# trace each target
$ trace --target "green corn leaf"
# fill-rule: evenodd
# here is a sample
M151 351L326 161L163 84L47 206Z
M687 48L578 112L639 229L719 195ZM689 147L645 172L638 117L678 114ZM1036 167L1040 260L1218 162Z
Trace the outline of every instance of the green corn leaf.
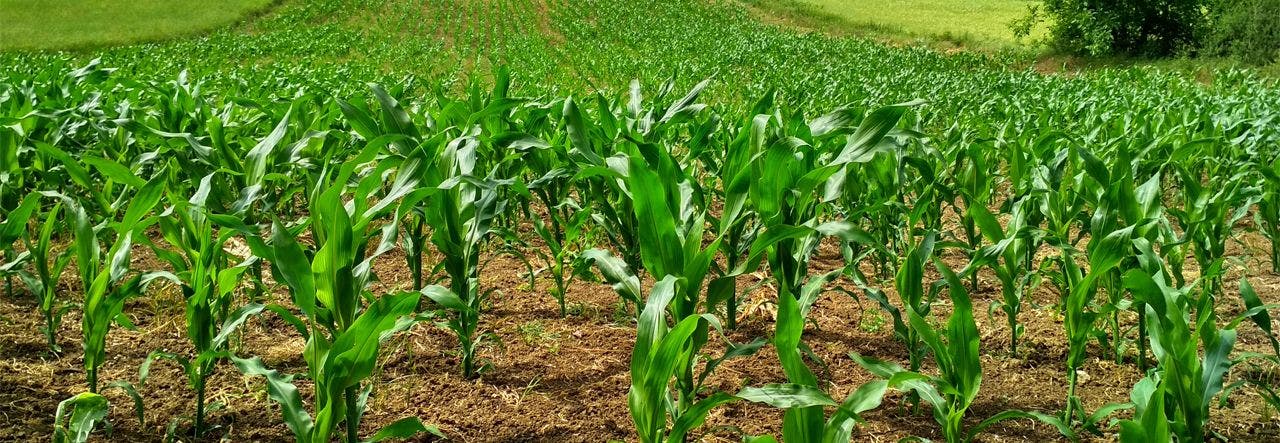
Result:
M399 320L413 313L418 304L419 294L414 291L382 297L368 307L344 333L335 339L329 351L325 367L332 368L326 375L343 387L352 386L372 374L380 345L384 341L399 328L407 326Z
M770 384L760 387L747 387L738 392L736 396L748 401L766 404L776 408L786 409L816 406L838 406L835 401L823 391L815 387L790 383L784 384Z
M421 294L427 297L436 303L448 309L463 312L469 312L473 309L456 294L447 288L437 285L431 285L421 289Z
M0 244L7 245L18 241L24 235L28 223L35 211L39 208L40 198L41 195L37 193L31 193L22 200L18 207L7 213L6 217L0 225Z
M118 232L133 231L141 227L139 225L145 217L161 199L166 188L166 183L163 174L158 174L150 181L142 184L138 192L133 198L123 218L116 228Z
M106 417L108 410L108 403L106 398L94 393L82 393L60 402L56 410L53 440L56 443L80 443L87 442L96 423ZM70 417L66 416L70 408Z
M686 436L689 431L702 425L711 410L721 405L736 401L738 397L722 392L718 392L697 402L681 414L679 418L675 421L668 435L667 443L680 443L686 441Z
M128 168L114 161L92 155L85 155L80 158L84 163L95 168L107 178L134 188L140 188L144 186L145 182L136 175Z
M261 376L266 379L269 397L281 407L286 426L291 430L298 442L311 442L311 436L313 428L312 420L305 408L301 397L292 381L292 377L267 368L259 358L243 359L232 356L230 359L244 375Z
M259 313L266 308L263 304L251 303L237 309L228 315L220 328L218 334L212 339L212 349L222 349L232 334L249 318Z
M602 275L624 299L640 305L643 299L639 280L623 260L613 256L607 251L599 249L590 249L582 252L581 257L585 264L589 265L594 264L599 270Z
M1240 292L1247 311L1251 311L1254 313L1247 316L1259 329L1263 331L1270 341L1272 345L1274 353L1280 357L1280 344L1272 328L1272 320L1268 310L1260 299L1247 279L1242 279L1240 283Z
M967 439L972 440L977 435L987 428L993 425L1007 420L1028 419L1040 422L1052 426L1062 435L1069 440L1074 441L1079 441L1073 428L1065 422L1059 417L1035 411L1007 410L999 413L986 419L969 429Z
M314 316L316 304L316 288L310 265L302 248L294 239L287 229L278 221L274 222L272 245L273 251L273 264L290 286L294 301L306 316Z
M408 417L396 421L383 427L366 441L368 443L373 443L390 440L396 440L409 439L419 434L428 433L442 439L448 438L437 427L424 425L418 417Z

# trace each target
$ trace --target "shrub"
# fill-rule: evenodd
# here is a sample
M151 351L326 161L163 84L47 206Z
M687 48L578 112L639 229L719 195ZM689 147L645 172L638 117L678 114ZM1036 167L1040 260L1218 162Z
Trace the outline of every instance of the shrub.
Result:
M1212 19L1212 27L1205 39L1205 50L1209 53L1236 57L1248 63L1265 64L1280 59L1280 0L1220 0L1214 8Z
M1168 55L1198 43L1207 23L1206 9L1210 0L1044 0L1043 15L1051 21L1051 42L1054 47L1065 52L1098 55L1120 54L1131 55Z

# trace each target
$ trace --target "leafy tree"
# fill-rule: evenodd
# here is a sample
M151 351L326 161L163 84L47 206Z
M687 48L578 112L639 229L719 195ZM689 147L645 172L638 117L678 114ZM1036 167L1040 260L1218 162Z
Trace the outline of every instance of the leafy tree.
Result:
M1040 18L1040 13L1051 22L1051 42L1057 49L1073 53L1087 53L1093 55L1124 54L1129 55L1167 55L1196 45L1207 28L1208 20L1207 10L1213 0L1044 0L1043 9L1032 8L1032 18Z
M1233 56L1249 63L1263 64L1280 60L1280 0L1218 0L1212 12L1212 29L1205 38L1205 50L1210 53Z

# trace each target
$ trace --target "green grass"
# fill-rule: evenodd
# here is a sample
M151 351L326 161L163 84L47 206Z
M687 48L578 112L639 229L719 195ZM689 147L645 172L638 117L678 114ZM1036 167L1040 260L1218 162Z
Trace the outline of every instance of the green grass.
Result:
M0 50L28 50L37 49L70 50L159 40L199 33L232 23L250 13L261 10L271 4L273 0L130 0L126 1L98 0L0 0Z
M1019 43L1010 27L1011 23L1026 16L1028 7L1038 2L1026 0L802 0L763 1L751 0L753 5L768 12L826 30L841 31L898 40L906 40L923 38L948 42L966 47L990 49L1011 47ZM1045 33L1043 26L1034 30L1032 38L1038 38Z

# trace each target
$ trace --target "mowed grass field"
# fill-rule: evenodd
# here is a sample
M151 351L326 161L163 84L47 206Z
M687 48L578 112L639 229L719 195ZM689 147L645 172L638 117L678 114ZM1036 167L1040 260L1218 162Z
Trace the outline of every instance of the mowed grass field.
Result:
M157 40L199 33L232 23L248 14L269 7L273 0L130 0L120 1L102 0L0 0L0 46L0 50L75 49Z
M1019 43L1011 28L1012 23L1027 16L1029 7L1039 2L1025 0L782 0L752 2L764 9L789 10L791 14L802 14L824 18L828 27L848 27L898 39L916 37L939 39L976 47L991 48L1011 47ZM1045 34L1044 25L1033 30L1032 39Z

